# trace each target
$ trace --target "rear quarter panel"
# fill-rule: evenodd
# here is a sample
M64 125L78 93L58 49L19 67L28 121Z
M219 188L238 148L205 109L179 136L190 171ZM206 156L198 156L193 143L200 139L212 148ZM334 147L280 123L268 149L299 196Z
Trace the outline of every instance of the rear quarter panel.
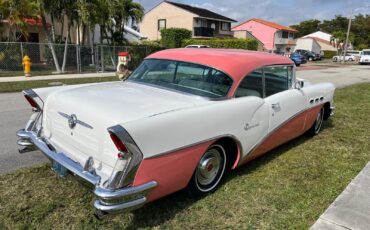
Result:
M263 130L267 130L268 123L268 119L263 117L263 113L259 108L265 104L263 99L256 97L246 97L244 98L231 99L223 101L212 101L208 104L178 111L170 112L122 124L122 125L131 135L143 153L145 158L150 158L172 152L179 149L224 136L231 136L239 141L246 140L242 142L241 149L248 149L251 144L264 135ZM251 132L245 132L244 128L245 124L254 122L255 119L261 123ZM258 114L255 113L258 109Z

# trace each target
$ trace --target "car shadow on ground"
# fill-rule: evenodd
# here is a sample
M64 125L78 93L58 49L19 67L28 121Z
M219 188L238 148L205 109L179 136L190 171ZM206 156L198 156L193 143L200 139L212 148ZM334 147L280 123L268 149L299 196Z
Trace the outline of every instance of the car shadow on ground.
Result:
M177 213L182 211L195 203L202 198L196 199L188 197L186 191L182 190L148 204L141 208L132 212L134 215L128 229L146 228L150 228L161 225L174 217ZM234 170L230 171L222 183L227 183L234 178L240 175L251 173L260 167L270 162L284 153L302 144L312 138L307 135L302 135L268 152L262 156ZM331 120L331 118L322 125L322 130L329 129L333 127Z

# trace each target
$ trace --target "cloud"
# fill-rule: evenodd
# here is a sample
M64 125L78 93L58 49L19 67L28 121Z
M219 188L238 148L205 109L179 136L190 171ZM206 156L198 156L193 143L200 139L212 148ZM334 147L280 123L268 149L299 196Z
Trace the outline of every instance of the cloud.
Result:
M370 5L370 0L262 0L258 1L254 0L172 0L174 1L199 7L208 9L236 20L240 23L251 18L260 18L273 21L285 25L289 25L296 24L304 20L313 19L317 19L321 20L334 18L337 15L349 16L350 9L356 9L354 13L370 14L370 7L365 7ZM161 0L136 0L139 2L145 7L146 11L150 9L161 2Z

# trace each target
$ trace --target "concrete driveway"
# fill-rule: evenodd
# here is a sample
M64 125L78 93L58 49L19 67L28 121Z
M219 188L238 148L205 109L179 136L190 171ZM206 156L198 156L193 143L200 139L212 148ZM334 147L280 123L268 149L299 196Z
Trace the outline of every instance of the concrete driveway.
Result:
M338 88L342 88L350 85L359 83L370 82L370 65L364 66L356 65L349 66L330 68L323 68L312 70L305 70L301 68L296 72L297 77L305 79L313 83L327 82L331 82Z
M16 143L17 139L16 134L15 134L17 130L23 128L31 113L30 107L25 100L21 93L5 93L0 95L0 130L1 134L0 139L0 173L8 172L23 167L30 166L43 161L48 160L38 151L36 151L23 154L18 154L18 147ZM314 83L323 82L332 82L339 88L354 84L366 82L370 82L370 66L345 66L347 67L326 68L322 68L314 70L301 70L297 71L297 77L306 79Z
M0 95L0 122L0 173L4 173L10 171L15 170L19 168L33 165L39 162L47 160L39 151L36 151L23 154L18 154L18 146L16 143L18 139L15 134L18 129L24 128L25 124L28 120L31 114L31 108L27 101L24 98L22 93L5 93Z

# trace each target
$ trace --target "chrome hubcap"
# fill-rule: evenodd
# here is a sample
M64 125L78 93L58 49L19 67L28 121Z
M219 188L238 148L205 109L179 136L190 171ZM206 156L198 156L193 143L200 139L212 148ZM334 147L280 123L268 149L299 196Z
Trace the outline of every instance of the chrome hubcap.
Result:
M318 114L317 114L315 126L315 132L318 133L320 131L323 119L323 110L322 108Z
M222 160L222 158L219 151L217 151L214 147L206 152L200 161L197 168L196 174L196 178L199 184L203 186L206 186L212 183L215 179L219 173L219 171L223 169L221 166Z

